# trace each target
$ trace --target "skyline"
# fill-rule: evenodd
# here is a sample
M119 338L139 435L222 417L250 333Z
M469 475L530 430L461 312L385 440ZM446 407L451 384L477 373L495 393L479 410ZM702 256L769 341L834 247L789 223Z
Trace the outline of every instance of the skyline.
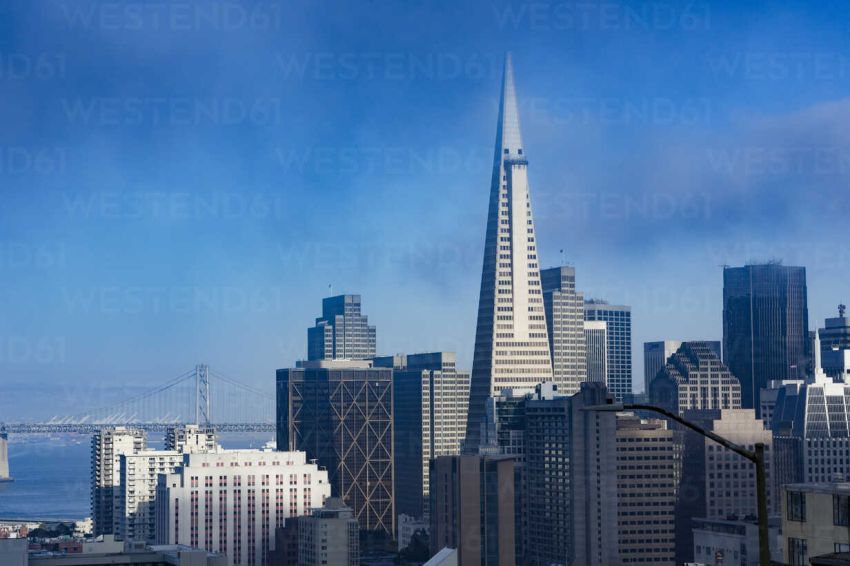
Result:
M7 205L0 210L2 297L0 372L11 383L68 380L96 386L121 373L127 386L164 380L202 360L255 384L271 385L272 370L306 357L306 334L325 296L349 291L363 296L363 311L377 328L378 353L457 350L459 367L470 369L501 53L513 51L524 133L529 155L542 269L566 261L576 267L578 291L633 308L634 368L641 368L643 341L722 338L722 272L717 265L776 258L807 267L811 328L818 328L841 302L846 248L835 245L846 209L838 198L847 179L846 135L850 66L836 3L813 13L789 3L751 30L759 2L740 6L740 13L715 4L692 24L618 27L616 38L598 20L557 30L557 15L534 21L529 3L515 26L504 24L504 12L481 10L505 36L445 39L441 24L449 17L459 31L482 23L471 6L451 6L447 15L422 7L411 16L387 8L368 14L364 28L333 37L350 12L274 15L273 3L258 3L270 19L225 30L208 23L162 29L149 14L142 19L95 10L97 25L71 19L73 3L2 6L0 104L1 183ZM397 29L418 30L413 41L378 32L395 19ZM193 40L215 52L218 65L201 65ZM734 47L757 53L746 72ZM256 57L228 58L227 46L234 43ZM89 68L82 61L103 49L102 67ZM438 70L438 61L461 62L467 71ZM694 75L717 68L735 70L696 80ZM667 53L665 46L684 40L682 53ZM483 73L470 71L478 58L488 62ZM189 80L180 75L189 66L198 73ZM726 171L718 162L740 159ZM798 86L778 99L770 94ZM323 31L314 24L330 17Z

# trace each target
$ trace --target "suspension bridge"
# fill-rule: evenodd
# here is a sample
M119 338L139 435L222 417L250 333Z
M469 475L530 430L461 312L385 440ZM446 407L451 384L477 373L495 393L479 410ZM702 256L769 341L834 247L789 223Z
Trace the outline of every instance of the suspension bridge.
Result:
M193 423L213 427L220 432L264 432L275 431L275 398L272 392L263 391L240 382L217 371L204 364L198 364L192 369L162 384L148 388L128 398L106 403L75 414L54 416L43 422L21 423L5 423L5 429L10 433L22 434L33 433L90 433L109 427L126 426L159 433L173 426Z

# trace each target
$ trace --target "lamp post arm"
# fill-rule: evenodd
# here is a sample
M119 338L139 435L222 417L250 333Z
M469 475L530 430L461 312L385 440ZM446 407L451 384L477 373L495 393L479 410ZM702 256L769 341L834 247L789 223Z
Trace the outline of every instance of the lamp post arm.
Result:
M757 462L757 455L753 452L730 441L683 418L676 413L667 410L663 408L652 405L640 404L623 404L624 410L643 410L657 413L677 422L690 429L712 440L747 459L752 462Z

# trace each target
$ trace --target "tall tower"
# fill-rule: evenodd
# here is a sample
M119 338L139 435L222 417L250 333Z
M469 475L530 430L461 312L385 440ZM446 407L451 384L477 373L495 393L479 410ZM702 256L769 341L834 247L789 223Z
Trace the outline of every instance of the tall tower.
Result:
M741 267L725 267L723 273L723 359L733 375L740 380L743 408L754 408L760 417L760 390L768 386L770 380L802 379L807 373L809 331L808 322L806 272L804 267L785 266L775 262L764 264L752 264Z
M522 143L511 59L509 53L505 59L490 195L471 382L466 444L467 450L476 451L479 441L486 399L506 388L531 388L543 381L553 378L535 235L527 174L528 164Z

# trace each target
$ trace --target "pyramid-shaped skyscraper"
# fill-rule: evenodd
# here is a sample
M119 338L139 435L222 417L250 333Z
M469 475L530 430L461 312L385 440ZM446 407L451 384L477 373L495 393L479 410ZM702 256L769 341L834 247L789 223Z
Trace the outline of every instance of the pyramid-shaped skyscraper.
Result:
M511 57L509 53L505 59L490 195L471 382L466 447L469 452L478 448L487 398L506 388L529 389L542 381L552 379L552 370L538 258L538 246L535 233L527 173L527 157L522 141Z

